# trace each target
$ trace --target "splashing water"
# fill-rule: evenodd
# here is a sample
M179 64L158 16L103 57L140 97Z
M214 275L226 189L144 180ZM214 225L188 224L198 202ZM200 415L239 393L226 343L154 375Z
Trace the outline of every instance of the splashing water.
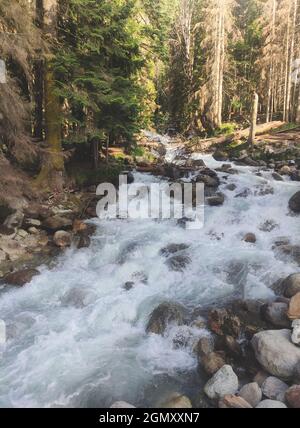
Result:
M264 172L261 177L255 175L250 167L237 167L240 173L223 179L227 174L219 173L223 183L220 189L227 196L223 207L206 207L205 226L202 230L190 231L180 228L174 220L93 220L98 227L90 248L78 250L70 249L60 258L56 268L40 267L41 274L24 288L4 292L0 299L0 317L6 322L8 338L6 348L0 356L0 407L61 407L105 407L117 400L125 400L137 405L154 405L150 390L167 381L182 382L196 369L197 361L192 352L192 345L196 338L208 332L189 327L170 327L165 337L144 332L151 311L162 301L176 301L192 309L219 301L229 296L253 298L270 297L272 293L268 286L280 278L297 270L295 263L277 260L272 247L275 238L286 235L294 244L299 230L299 218L288 215L288 200L296 190L296 184L288 181L278 182L273 180L270 172ZM191 262L183 272L170 271L160 253L161 249L170 243L186 243L189 247L187 252ZM253 194L245 198L234 198L245 189L262 189L270 185L275 192L264 195ZM174 347L174 338L183 331L191 340L186 347ZM241 241L247 232L256 233L257 243L253 245ZM277 224L271 232L263 232L260 227L265 221L273 221ZM221 166L210 156L202 156L207 165L212 168ZM148 175L136 174L136 180L150 182L158 179ZM231 270L233 265L243 266L238 277ZM134 281L134 287L127 291L123 287L127 281ZM232 182L238 187L231 192L225 187Z

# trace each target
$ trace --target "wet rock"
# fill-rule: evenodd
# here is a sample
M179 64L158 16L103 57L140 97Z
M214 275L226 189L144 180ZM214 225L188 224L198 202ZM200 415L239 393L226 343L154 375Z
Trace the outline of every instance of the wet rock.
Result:
M163 402L159 403L158 407L161 408L177 408L188 409L192 408L192 404L189 398L188 397L177 392L175 392L165 399Z
M234 395L225 395L219 402L219 408L230 409L248 409L253 407L243 398L244 397Z
M223 193L218 193L213 196L210 196L206 198L208 205L213 206L218 206L223 205L224 201L225 201L225 197Z
M225 346L228 352L228 354L234 357L238 357L242 356L242 349L240 345L235 338L229 335L226 335L225 338Z
M181 305L176 303L164 302L166 303L162 303L156 308L154 310L150 316L146 329L147 334L148 333L163 334L170 323L171 324L183 325L184 323L185 308Z
M230 191L233 191L238 187L233 183L229 184L226 186L226 189Z
M136 408L136 407L124 401L118 401L114 403L109 407L112 408L112 409L115 408L117 409L118 408L124 409L127 408Z
M298 170L294 170L296 171L292 171L290 175L291 180L294 181L300 181L300 171Z
M264 232L270 232L279 227L279 226L275 221L271 220L267 220L259 226L259 230L263 231Z
M292 341L295 345L300 346L300 319L296 319L298 320L294 320L292 324L293 331L292 334Z
M239 392L239 396L241 397L253 407L256 407L262 399L262 391L260 387L256 382L252 382L243 386Z
M256 243L256 235L253 233L248 233L244 236L243 241L244 241L248 243Z
M74 288L73 288L64 294L61 299L62 304L68 306L72 306L78 309L84 308L89 303L88 301L89 297L85 289L81 289L78 287ZM92 299L91 295L89 299Z
M171 257L165 262L167 266L168 266L170 270L178 272L183 272L186 267L191 263L191 258L186 255L176 255Z
M54 235L53 240L56 246L60 248L65 248L71 246L72 241L72 237L71 233L64 231L57 231Z
M218 161L222 161L224 162L228 160L229 158L228 152L227 154L226 152L219 150L218 150L213 154L213 158Z
M284 279L282 284L284 291L284 296L288 298L290 298L294 296L299 292L300 292L300 273L296 273L289 276L285 279Z
M211 354L214 350L215 345L214 340L212 336L205 336L201 338L200 338L198 342L196 350L198 355L201 357L205 355Z
M267 186L257 186L257 190L255 190L254 195L256 196L260 196L273 195L274 193L274 188L271 187L271 186L265 185Z
M189 248L189 246L188 245L183 243L179 244L172 243L174 244L169 244L169 245L165 247L160 250L160 255L168 257L169 255L177 253L177 252L185 250Z
M206 165L203 159L188 159L186 163L186 167L193 169L194 168L206 167Z
M198 183L203 183L206 189L206 187L208 187L214 189L215 189L219 186L220 182L218 178L218 177L211 176L207 175L201 173L201 174L196 177L195 182Z
M207 382L204 388L204 392L210 399L214 400L218 400L222 398L226 395L234 394L237 392L239 384L238 378L230 365L224 365L220 370L216 372L212 378Z
M4 282L10 285L17 286L23 286L28 283L33 279L33 277L39 274L39 271L38 271L34 269L25 269L9 274L4 277Z
M285 394L285 400L290 408L300 408L300 385L294 385L288 389Z
M75 219L73 222L73 232L75 233L79 233L83 232L87 230L88 226L85 222L79 219Z
M284 181L283 177L279 174L277 172L273 172L272 174L272 178L273 176L274 180L279 181Z
M57 215L56 215L46 219L42 224L45 229L54 232L60 230L67 230L72 228L73 222L68 218Z
M289 166L288 165L284 165L280 170L279 173L283 175L289 175L291 172L291 170Z
M77 249L88 248L90 246L91 242L91 238L85 233L81 233L79 236L79 240L77 245Z
M18 228L21 227L24 219L24 215L23 212L19 211L16 211L16 212L8 216L4 222L4 226L5 226L10 229Z
M262 386L262 391L264 396L270 399L280 401L284 401L285 395L286 392L289 387L288 385L276 377L270 376L265 381Z
M286 245L289 245L290 243L290 238L288 237L282 236L284 237L277 237L274 241L274 247L278 247Z
M291 257L294 261L300 265L300 246L298 245L284 245L278 247L279 255L287 256Z
M291 298L288 311L288 315L289 319L294 320L300 319L300 292L299 292Z
M274 400L270 400L268 399L260 402L256 407L257 408L267 408L265 409L272 408L287 408L287 406L283 403L279 401Z
M209 312L208 323L210 329L215 333L221 336L226 335L226 334L234 337L238 337L240 333L241 325L239 318L231 313L225 309L215 309Z
M263 312L266 319L268 321L275 326L285 328L289 328L291 324L289 319L287 315L288 309L288 304L280 302L271 302L273 303L268 304L263 308Z
M251 190L248 188L245 189L241 192L236 195L235 194L235 198L246 198L252 194Z
M300 191L299 191L296 193L290 198L289 203L289 207L291 210L292 211L298 214L299 212L300 214Z
M129 291L134 287L135 283L132 281L128 281L124 284L123 288L127 291Z
M300 361L300 349L295 346L291 341L291 331L286 329L282 330L269 330L260 332L255 334L251 342L257 359L264 369L271 374L285 380L293 378L294 372L297 365Z
M200 364L208 375L212 375L219 371L226 363L225 359L224 354L223 352L212 352L207 354L203 354L199 362Z

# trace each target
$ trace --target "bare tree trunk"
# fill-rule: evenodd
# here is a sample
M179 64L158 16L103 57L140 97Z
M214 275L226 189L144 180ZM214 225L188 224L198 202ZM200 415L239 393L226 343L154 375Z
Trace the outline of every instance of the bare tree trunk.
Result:
M270 120L272 108L272 90L273 78L274 56L274 46L275 32L276 14L276 10L277 4L276 0L273 0L272 17L271 41L271 58L269 70L268 87L267 108L266 122L269 122Z
M257 93L255 92L254 91L253 97L252 114L251 121L250 132L248 140L249 144L254 145L255 138L256 134L256 128L257 122L258 108L259 98Z
M287 100L286 104L287 110L287 116L286 120L289 121L291 120L291 101L292 79L292 69L294 57L295 44L295 40L296 26L298 0L294 0L294 4L293 19L292 23L291 40L290 52L289 65L288 81Z
M222 123L222 117L223 95L223 88L224 72L225 50L225 24L224 9L225 8L221 7L221 32L220 37L221 41L220 42L221 45L220 58L219 83L218 109L217 122L218 127L220 127Z
M36 59L34 65L34 84L33 88L34 96L34 109L33 134L36 139L42 140L44 136L43 135L43 118L44 96L44 63L43 59ZM38 28L43 29L44 11L43 4L43 0L36 0L35 7L35 21Z
M300 82L299 84L298 99L297 107L296 118L296 123L299 124L300 124Z

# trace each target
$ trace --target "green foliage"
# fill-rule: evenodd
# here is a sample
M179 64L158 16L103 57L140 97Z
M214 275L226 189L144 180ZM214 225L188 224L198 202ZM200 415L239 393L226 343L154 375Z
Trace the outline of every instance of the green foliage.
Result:
M221 135L230 135L234 133L237 128L237 124L233 123L223 123L215 132L215 134L216 136Z
M73 139L76 133L82 134L89 133L92 137L103 133L112 141L123 139L130 140L143 124L142 110L145 92L139 83L139 75L144 65L144 59L140 51L140 44L139 27L134 18L135 14L135 0L126 1L122 0L65 0L65 7L62 6L62 13L60 17L59 34L60 46L55 55L54 64L57 80L58 92L68 106L68 115L66 119L72 124L68 131Z

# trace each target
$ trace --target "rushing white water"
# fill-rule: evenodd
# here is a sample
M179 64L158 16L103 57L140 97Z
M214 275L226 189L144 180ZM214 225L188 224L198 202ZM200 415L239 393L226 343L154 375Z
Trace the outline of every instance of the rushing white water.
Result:
M274 181L270 172L265 172L262 177L255 176L253 168L239 167L240 175L229 175L220 188L227 195L223 207L206 207L205 226L202 230L188 231L177 226L175 220L158 221L150 220L94 220L98 227L90 248L78 250L70 249L61 258L55 268L41 267L41 274L21 289L10 289L2 294L0 300L0 316L7 324L8 342L0 357L0 407L19 407L56 406L105 407L117 400L125 400L137 405L155 406L160 390L180 385L184 388L196 372L196 359L191 350L194 340L207 332L188 327L171 327L164 337L144 332L150 312L162 301L177 301L192 309L215 302L226 296L267 297L273 295L268 286L279 278L296 271L298 267L290 261L279 261L272 249L274 239L283 236L289 237L292 243L298 243L299 219L288 214L288 200L297 188L297 183ZM185 243L189 245L188 254L192 261L183 272L170 271L158 251L169 243ZM248 187L253 191L268 186L274 187L274 194L237 198L233 197ZM190 336L189 346L179 348L174 346L173 340L180 332ZM246 232L253 232L258 236L256 245L244 243L242 238ZM259 226L267 220L274 220L277 225L271 232L262 232ZM232 263L243 266L239 280L230 275ZM155 179L149 175L136 174L136 180L150 182ZM221 166L208 155L204 159L209 167ZM136 285L127 292L123 287L124 283L134 280ZM236 183L236 191L225 190L228 183ZM228 176L220 172L220 177Z

